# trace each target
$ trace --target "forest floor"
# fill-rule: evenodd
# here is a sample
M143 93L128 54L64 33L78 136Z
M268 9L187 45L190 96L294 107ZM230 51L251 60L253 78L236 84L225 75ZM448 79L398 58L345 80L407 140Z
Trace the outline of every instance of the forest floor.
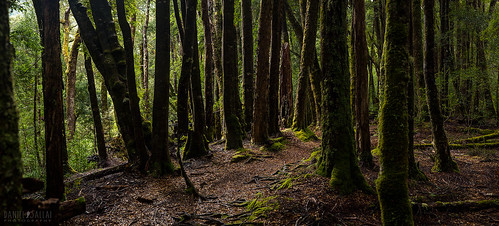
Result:
M237 162L231 162L237 150L224 150L224 143L215 143L210 145L212 156L185 162L185 169L199 192L208 199L203 201L186 192L186 186L183 178L178 175L156 178L132 172L120 172L82 183L74 183L68 195L68 200L84 195L87 202L87 209L85 214L77 216L66 222L69 225L236 225L247 223L269 225L382 225L377 195L369 195L358 192L344 196L339 195L329 188L329 179L314 174L315 160L311 155L320 145L320 141L303 142L297 139L290 130L284 130L285 146L283 150L276 152L265 152L245 141L245 147L253 157ZM416 159L421 169L429 178L428 182L409 181L410 198L414 202L430 206L438 201L447 202L471 200L499 200L499 154L497 149L485 149L477 148L452 150L452 154L460 169L460 173L431 173L433 162L430 157L433 153L432 148L415 150ZM413 208L415 225L499 225L499 212L497 208L475 210L465 207L450 210ZM447 122L446 128L450 141L481 135L475 130L469 130L466 126ZM416 128L415 143L430 143L432 139L429 124L425 124ZM379 167L375 156L377 166L375 170L361 169L370 185L374 186ZM377 146L376 125L371 125L372 147Z

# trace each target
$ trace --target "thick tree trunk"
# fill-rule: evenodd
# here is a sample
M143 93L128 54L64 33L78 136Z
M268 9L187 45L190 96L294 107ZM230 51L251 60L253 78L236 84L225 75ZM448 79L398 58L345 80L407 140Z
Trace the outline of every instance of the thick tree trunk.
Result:
M62 199L64 195L63 172L63 154L66 150L66 146L62 93L63 86L62 71L61 52L59 14L60 7L58 1L45 1L35 0L33 1L39 25L42 43L44 48L42 56L43 74L43 87L44 105L45 127L46 168L47 185L46 190L46 197Z
M173 172L174 168L170 158L168 128L169 123L168 119L169 113L169 98L170 88L169 84L170 78L170 52L169 48L170 42L170 5L168 0L157 0L156 5L156 33L161 35L162 37L156 39L156 60L155 81L153 105L152 137L151 162L151 171L157 175L162 175Z
M315 44L317 29L317 20L319 8L319 1L308 1L307 6L307 12L306 16L304 29L303 44L301 52L300 69L300 73L298 81L297 93L296 97L293 124L293 129L297 131L303 130L307 128L308 124L305 119L305 108L306 104L305 100L307 80L309 80L310 73L312 73L314 52L315 48Z
M242 40L243 50L242 54L243 64L243 90L244 108L245 124L246 126L245 131L250 131L253 120L253 109L254 87L253 50L253 36L252 15L251 0L241 0L241 12L242 24L241 22L242 30Z
M211 31L212 27L209 16L209 7L208 0L201 0L202 18L204 30L205 60L204 72L205 80L204 78L205 89L204 87L205 95L205 108L206 112L205 116L206 126L206 133L207 139L211 141L213 140L214 126L213 103L213 98L214 72L213 49L213 44Z
M107 166L107 154L105 145L104 132L102 124L99 110L95 84L92 62L90 57L85 53L85 66L88 83L88 87L89 95L91 106L95 131L95 135L97 142L97 147L100 160L103 166Z
M289 127L292 118L293 110L293 90L292 77L291 64L290 51L290 47L289 43L285 42L281 50L281 56L280 81L279 93L280 97L280 106L279 104L280 112L280 119L283 127Z
M268 102L269 106L268 129L268 134L271 136L279 136L280 132L278 120L279 107L279 65L280 61L281 35L281 31L282 25L280 20L283 15L280 15L281 7L281 0L273 0L272 12L271 33L270 67L269 76L269 89Z
M367 192L371 191L360 171L355 153L354 144L354 133L352 125L351 110L349 92L349 85L350 79L348 61L347 32L347 23L346 19L347 11L347 1L323 0L321 12L321 62L324 81L323 85L323 115L322 126L323 130L322 145L322 149L318 163L318 167L317 172L321 175L331 177L330 184L334 189L343 194L350 193L358 189L363 190Z
M426 88L427 101L430 114L430 118L432 126L432 132L434 139L434 145L436 153L435 166L431 169L434 171L438 171L449 172L458 170L457 165L451 158L450 151L446 134L443 124L443 118L440 109L440 102L438 98L438 92L435 80L436 69L435 66L435 53L434 18L434 0L424 0L424 4L425 36L425 48L424 69L424 73Z
M0 125L0 180L3 184L0 187L0 211L4 214L8 211L22 211L21 202L21 188L22 168L21 153L19 149L18 124L18 117L14 98L13 81L11 74L11 62L13 54L13 49L10 45L9 40L9 35L10 31L9 24L9 3L6 1L1 1L0 4L0 112L2 112L2 122ZM7 216L3 215L2 222L9 222Z
M226 136L226 142L225 149L237 149L243 147L242 140L242 129L239 120L237 116L238 106L237 102L239 98L239 86L237 66L237 56L236 31L233 23L234 19L234 0L223 0L223 39L222 41L224 81L223 91L224 111L224 116L226 120L226 127L227 131Z
M68 141L72 140L75 132L76 126L75 102L76 92L76 71L79 49L81 41L79 31L77 31L69 56L69 61L67 67L66 73L67 77L66 102L66 111L67 127L69 134Z
M381 153L380 157L381 169L376 184L380 204L382 221L384 225L414 225L413 220L407 185L408 171L408 125L407 90L409 79L409 71L410 67L408 43L409 37L410 9L411 5L402 0L387 1L387 19L384 49L384 66L386 74L386 88L384 91L384 99L380 116L380 139L379 148Z
M268 121L269 111L268 107L269 83L269 53L271 38L271 24L272 0L262 0L260 6L260 12L258 36L257 59L257 67L255 88L256 86L254 101L252 135L252 142L258 144L263 144L268 142Z
M354 101L355 111L355 135L357 152L360 156L360 163L368 168L372 168L374 164L370 146L369 115L368 77L367 66L368 61L367 44L365 35L366 31L365 22L365 5L364 0L353 0L353 22L352 39L353 47L352 45L355 70L355 97Z

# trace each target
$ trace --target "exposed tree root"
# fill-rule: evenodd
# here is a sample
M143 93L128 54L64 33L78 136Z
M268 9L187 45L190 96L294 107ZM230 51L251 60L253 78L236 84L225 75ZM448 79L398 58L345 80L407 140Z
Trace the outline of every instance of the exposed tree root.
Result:
M495 143L475 143L455 144L449 144L450 149L457 149L476 148L499 148L499 142ZM414 148L418 149L422 149L434 147L432 146L434 145L425 143L426 144L416 144L415 143Z

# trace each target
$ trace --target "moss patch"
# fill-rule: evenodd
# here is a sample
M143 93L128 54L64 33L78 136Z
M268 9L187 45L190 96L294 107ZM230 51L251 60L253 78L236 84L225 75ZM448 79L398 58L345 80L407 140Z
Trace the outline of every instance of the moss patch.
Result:
M319 140L318 139L318 138L313 131L312 131L308 128L304 128L306 129L302 129L294 130L295 136L299 139L304 142L313 141Z
M278 209L279 205L275 199L278 196L263 197L263 193L258 193L255 198L255 199L245 202L241 205L246 206L247 211L251 211L251 215L247 217L250 222L251 221L255 220L261 217L266 217L268 212Z

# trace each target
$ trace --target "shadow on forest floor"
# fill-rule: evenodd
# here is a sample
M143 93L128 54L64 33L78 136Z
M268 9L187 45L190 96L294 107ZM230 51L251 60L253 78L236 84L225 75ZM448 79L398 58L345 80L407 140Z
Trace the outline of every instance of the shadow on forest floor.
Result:
M314 175L315 159L310 157L320 145L320 141L301 142L288 130L284 130L285 148L278 152L266 152L263 158L255 158L250 161L231 162L236 150L224 150L224 144L210 144L213 155L209 158L204 158L185 162L186 170L200 193L210 199L202 202L186 192L184 180L179 176L169 176L162 178L155 178L134 173L117 173L75 185L67 196L71 199L83 195L87 201L87 212L66 222L70 225L118 224L123 225L172 225L212 225L252 223L270 225L377 225L381 224L378 201L376 196L363 194L359 192L346 196L339 196L328 188L329 179ZM415 150L415 155L421 169L429 178L428 182L409 181L410 196L413 202L424 203L498 199L499 195L499 155L496 150L475 148L469 149L452 150L452 154L459 166L461 173L431 173L432 161L432 149ZM414 210L415 225L459 225L463 224L484 225L499 224L499 213L496 208L478 210L460 209L452 211L432 210ZM450 141L480 135L457 124L449 123L446 127ZM428 143L432 140L429 126L425 125L417 128L415 137L416 143ZM362 170L369 184L373 185L378 173L364 168ZM377 146L376 125L371 125L372 147ZM252 153L260 153L259 148L246 141L244 145Z

